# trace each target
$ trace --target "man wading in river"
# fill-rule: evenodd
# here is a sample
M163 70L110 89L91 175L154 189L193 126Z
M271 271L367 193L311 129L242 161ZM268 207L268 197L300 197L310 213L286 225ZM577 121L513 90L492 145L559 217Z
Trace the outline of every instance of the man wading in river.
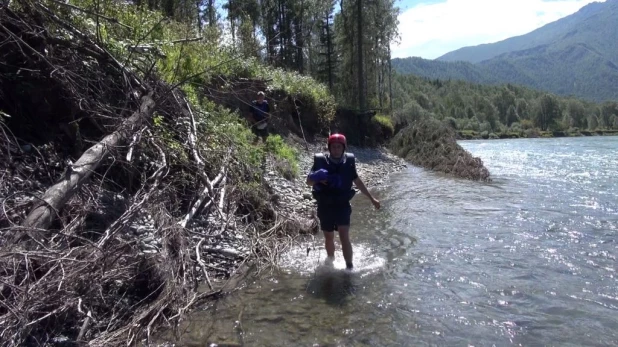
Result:
M318 153L314 155L314 163L305 183L313 187L312 193L317 202L317 212L321 228L325 237L325 246L327 253L328 261L333 261L335 252L334 237L334 231L338 230L347 269L353 269L353 254L352 247L349 237L349 231L351 211L350 201L356 192L352 187L353 182L359 188L362 193L370 199L376 209L380 209L380 202L371 195L357 174L354 154L345 152L346 148L346 139L344 135L335 133L329 136L327 143L329 154Z

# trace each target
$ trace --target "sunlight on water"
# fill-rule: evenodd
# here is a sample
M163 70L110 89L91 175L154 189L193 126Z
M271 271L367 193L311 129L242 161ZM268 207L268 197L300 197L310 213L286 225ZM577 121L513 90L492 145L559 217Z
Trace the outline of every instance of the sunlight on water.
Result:
M289 274L294 273L305 275L314 273L320 266L327 265L325 248L322 246L323 238L318 234L314 241L298 244L290 250L282 255L280 261L280 267ZM359 273L363 276L375 272L385 265L385 260L377 255L375 251L363 244L353 244L353 250L354 268L352 272ZM346 266L340 244L336 242L335 260L328 266L336 270L344 270Z
M336 236L336 261L326 265L322 234L297 244L281 256L281 270L259 279L252 278L244 289L191 318L186 327L186 344L202 345L232 341L229 345L266 346L507 346L614 346L618 345L618 189L618 138L585 138L478 141L462 141L462 146L481 158L492 174L493 182L488 184L456 179L413 167L391 176L385 187L375 192L384 205L380 211L374 211L366 198L354 198L351 235L354 251L354 272L346 271L340 245Z

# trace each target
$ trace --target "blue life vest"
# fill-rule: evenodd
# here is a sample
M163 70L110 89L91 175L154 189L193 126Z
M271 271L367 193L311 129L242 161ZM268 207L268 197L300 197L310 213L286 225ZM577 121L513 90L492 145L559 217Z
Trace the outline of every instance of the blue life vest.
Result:
M334 188L318 183L313 186L312 195L319 202L330 204L346 202L352 199L356 192L352 187L353 181L357 176L355 164L355 157L353 153L345 153L341 162L337 163L332 162L327 154L317 152L314 156L314 161L313 170L316 171L322 169L326 169L330 175L339 175L341 179L341 184L340 188Z

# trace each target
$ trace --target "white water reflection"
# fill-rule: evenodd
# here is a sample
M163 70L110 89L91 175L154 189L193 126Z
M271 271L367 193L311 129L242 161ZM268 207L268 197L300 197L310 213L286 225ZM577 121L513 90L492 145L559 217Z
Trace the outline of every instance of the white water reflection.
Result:
M323 244L324 240L322 235L318 234L312 241L297 244L292 248L281 256L280 263L281 269L289 274L309 275L313 274L322 267L329 268L333 270L345 270L346 266L341 249L341 246L336 237L336 246L335 259L332 263L328 263L326 259L326 252ZM380 257L375 250L371 249L368 245L360 243L353 243L353 250L354 268L352 273L358 274L362 277L375 272L384 266L386 262L384 258Z
M326 266L322 234L296 245L281 257L282 270L252 281L242 290L193 315L184 328L183 345L232 342L238 345L255 346L467 346L543 345L560 346L618 346L618 278L616 271L618 216L618 138L533 140L471 141L461 143L489 167L494 179L490 184L455 179L413 167L391 176L386 187L376 193L384 206L377 212L363 196L354 198L351 235L354 251L355 272L346 272L338 237L336 260L332 266Z

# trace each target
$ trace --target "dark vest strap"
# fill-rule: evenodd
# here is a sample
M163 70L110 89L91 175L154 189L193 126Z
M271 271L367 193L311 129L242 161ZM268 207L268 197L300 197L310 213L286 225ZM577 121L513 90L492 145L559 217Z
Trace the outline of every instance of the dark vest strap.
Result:
M319 167L322 168L327 168L330 164L330 160L329 162L328 156L323 153L315 153L314 156L314 163L320 163ZM355 163L355 155L352 153L347 153L347 152L343 155L345 155L345 159L344 166L351 168Z

